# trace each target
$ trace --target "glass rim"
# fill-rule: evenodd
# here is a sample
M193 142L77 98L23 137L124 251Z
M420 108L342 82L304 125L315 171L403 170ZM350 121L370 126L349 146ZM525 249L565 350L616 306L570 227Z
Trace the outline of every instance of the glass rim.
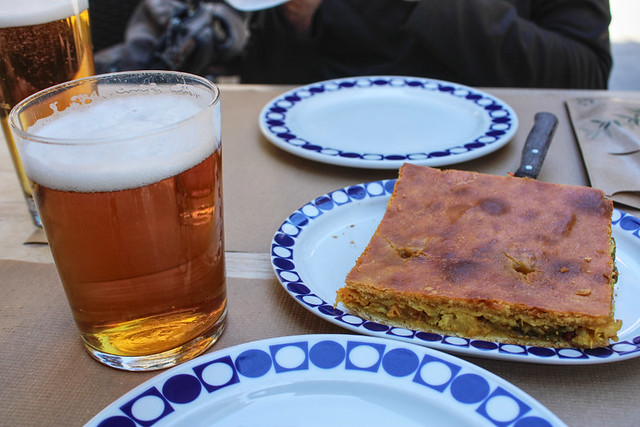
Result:
M220 89L211 81L201 76L187 72L164 70L132 70L130 71L121 71L94 75L59 83L36 92L16 104L9 113L8 120L11 131L18 134L21 139L43 144L67 146L86 146L110 143L117 143L141 137L139 134L103 137L104 136L75 138L74 137L58 138L47 136L40 136L23 129L19 123L19 116L23 110L44 96L84 84L89 81L107 80L119 77L142 75L159 76L170 76L178 78L187 78L198 82L210 90L213 96L210 102L202 107L198 112L174 123L159 126L157 129L145 130L144 135L151 136L175 129L197 119L220 101Z

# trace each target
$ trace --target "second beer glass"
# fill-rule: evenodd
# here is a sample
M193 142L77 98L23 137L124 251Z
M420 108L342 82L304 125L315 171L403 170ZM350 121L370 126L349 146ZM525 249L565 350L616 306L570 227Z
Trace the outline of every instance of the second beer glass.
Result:
M56 84L94 74L94 66L87 0L31 0L20 2L12 0L0 0L0 124L11 154L15 169L33 221L37 226L41 225L33 200L31 192L8 125L8 116L11 108L24 98L38 91Z
M69 82L35 94L17 105L11 112L10 121L59 274L77 325L89 353L101 362L121 369L140 370L165 368L200 354L215 342L224 329L226 309L219 90L207 80L189 74L159 71L114 73Z

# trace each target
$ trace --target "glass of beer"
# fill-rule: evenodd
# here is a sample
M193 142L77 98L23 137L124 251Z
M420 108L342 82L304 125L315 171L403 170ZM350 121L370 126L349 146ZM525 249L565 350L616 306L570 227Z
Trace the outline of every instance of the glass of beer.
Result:
M224 329L226 312L225 262L223 227L220 108L218 88L206 79L190 74L166 71L134 71L99 75L67 82L39 92L18 103L11 112L9 120L68 302L86 348L93 357L107 365L127 370L148 370L169 367L202 353L216 341Z
M20 2L12 0L0 0L0 122L32 219L37 226L41 225L28 182L23 170L8 124L8 116L11 108L24 98L40 90L62 82L94 74L94 66L88 8L88 0L31 0Z

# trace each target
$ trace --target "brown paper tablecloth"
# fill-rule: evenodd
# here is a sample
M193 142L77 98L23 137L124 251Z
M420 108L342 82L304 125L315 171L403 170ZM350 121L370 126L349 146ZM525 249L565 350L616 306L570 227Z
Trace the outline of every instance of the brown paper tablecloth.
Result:
M2 307L2 325L0 335L0 425L81 425L118 397L155 374L123 372L103 366L89 357L82 347L46 245L22 244L34 232L6 148L0 149L0 303ZM213 350L256 340L285 335L348 332L315 316L297 304L283 290L269 271L267 260L271 239L278 226L296 209L320 195L348 185L394 177L395 171L361 170L322 164L296 157L273 146L261 135L257 125L258 113L265 104L288 87L222 87L223 160L226 249L240 261L229 278L229 327ZM640 358L617 363L585 366L554 366L465 358L511 382L538 400L570 425L638 425L640 418ZM520 160L520 152L537 111L551 111L558 116L560 123L539 177L542 181L583 185L589 182L564 104L565 100L580 95L580 91L544 91L509 89L487 89L513 107L519 115L520 128L511 142L490 156L451 166L456 168L498 174L515 171ZM266 266L255 276L242 274L245 253L249 260L262 255ZM589 95L610 96L608 92L588 92ZM622 93L615 96L638 96L633 93Z
M2 314L0 372L0 426L82 425L117 398L158 373L125 372L106 367L91 359L83 348L66 302L63 290L53 265L0 260ZM469 361L502 377L528 393L563 419L567 424L576 426L601 425L634 426L640 419L640 358L617 363L581 366L539 365L464 357ZM275 279L248 279L230 278L228 282L229 298L228 326L220 340L210 351L260 339L290 335L320 333L350 333L317 317L292 300Z

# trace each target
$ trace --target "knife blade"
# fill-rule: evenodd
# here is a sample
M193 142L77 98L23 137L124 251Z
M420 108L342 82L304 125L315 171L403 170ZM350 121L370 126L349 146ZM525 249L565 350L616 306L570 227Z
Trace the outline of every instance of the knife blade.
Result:
M517 177L524 177L536 179L539 173L558 124L558 119L553 113L545 112L537 112L534 118L534 124L525 142L520 165L514 174Z

